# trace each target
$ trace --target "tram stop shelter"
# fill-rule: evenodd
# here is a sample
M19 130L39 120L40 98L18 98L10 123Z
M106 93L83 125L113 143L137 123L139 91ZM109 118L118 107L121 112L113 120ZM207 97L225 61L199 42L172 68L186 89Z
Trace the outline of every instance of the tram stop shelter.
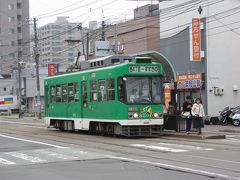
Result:
M164 82L174 82L174 89L171 93L171 100L173 103L176 109L177 102L177 98L176 94L177 90L176 85L176 72L174 68L169 59L167 59L164 55L159 52L155 51L144 51L134 54L130 55L132 56L145 57L149 57L151 58L153 62L157 62L162 64L164 72ZM182 130L185 130L185 120L180 117L179 113L177 113L176 110L174 114L168 114L164 115L164 129L169 130L175 130L178 132Z

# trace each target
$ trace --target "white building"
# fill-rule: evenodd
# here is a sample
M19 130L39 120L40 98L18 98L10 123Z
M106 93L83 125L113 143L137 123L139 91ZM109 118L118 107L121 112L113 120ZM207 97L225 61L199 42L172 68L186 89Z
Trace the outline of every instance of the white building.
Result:
M57 19L54 23L50 23L39 28L38 31L39 44L40 52L40 65L43 66L47 66L48 63L54 63L62 65L66 65L74 61L74 57L76 57L79 50L80 51L81 51L80 47L81 43L79 42L81 39L81 33L78 29L77 27L80 23L71 23L67 21L67 17L57 17ZM76 42L70 42L70 44L68 40L71 40Z
M162 1L159 3L160 15L160 52L163 53L173 64L178 74L197 73L204 73L205 79L204 97L203 97L206 110L209 116L214 116L218 115L220 110L227 106L233 107L240 104L240 59L239 55L240 47L240 0L229 0L225 1L221 0L204 0L200 1L192 0L176 0L174 1ZM201 28L204 35L201 40L204 41L204 47L201 48L202 52L202 58L201 62L194 62L190 61L191 48L190 41L192 41L191 34L192 17L201 17ZM202 8L201 16L199 12Z

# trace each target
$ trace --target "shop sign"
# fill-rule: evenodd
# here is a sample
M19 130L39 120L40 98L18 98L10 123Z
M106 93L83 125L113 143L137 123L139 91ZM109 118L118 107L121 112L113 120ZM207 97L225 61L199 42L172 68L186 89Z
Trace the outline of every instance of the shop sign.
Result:
M197 89L201 88L202 82L202 74L198 73L199 74L189 74L181 75L177 75L177 89Z

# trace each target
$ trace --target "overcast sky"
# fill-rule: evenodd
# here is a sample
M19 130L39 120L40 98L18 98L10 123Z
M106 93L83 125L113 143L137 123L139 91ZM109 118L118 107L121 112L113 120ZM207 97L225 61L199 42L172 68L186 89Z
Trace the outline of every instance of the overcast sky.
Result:
M150 1L138 1L116 0L30 0L30 16L31 18L35 17L38 18L38 27L48 23L55 21L57 16L69 16L69 22L85 22L83 26L88 26L88 22L92 20L102 21L103 19L107 20L111 19L111 22L132 18L133 16L133 9L140 6L150 3Z

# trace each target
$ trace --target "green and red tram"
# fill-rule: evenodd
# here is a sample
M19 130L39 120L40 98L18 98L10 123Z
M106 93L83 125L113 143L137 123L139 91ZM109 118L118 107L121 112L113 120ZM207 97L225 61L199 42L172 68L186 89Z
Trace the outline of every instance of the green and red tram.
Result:
M149 58L134 57L131 61L97 68L91 68L76 72L48 77L44 80L45 98L45 123L49 126L63 130L81 130L127 136L149 136L159 134L161 131L163 123L163 88L162 84L163 72L162 64L152 62Z

